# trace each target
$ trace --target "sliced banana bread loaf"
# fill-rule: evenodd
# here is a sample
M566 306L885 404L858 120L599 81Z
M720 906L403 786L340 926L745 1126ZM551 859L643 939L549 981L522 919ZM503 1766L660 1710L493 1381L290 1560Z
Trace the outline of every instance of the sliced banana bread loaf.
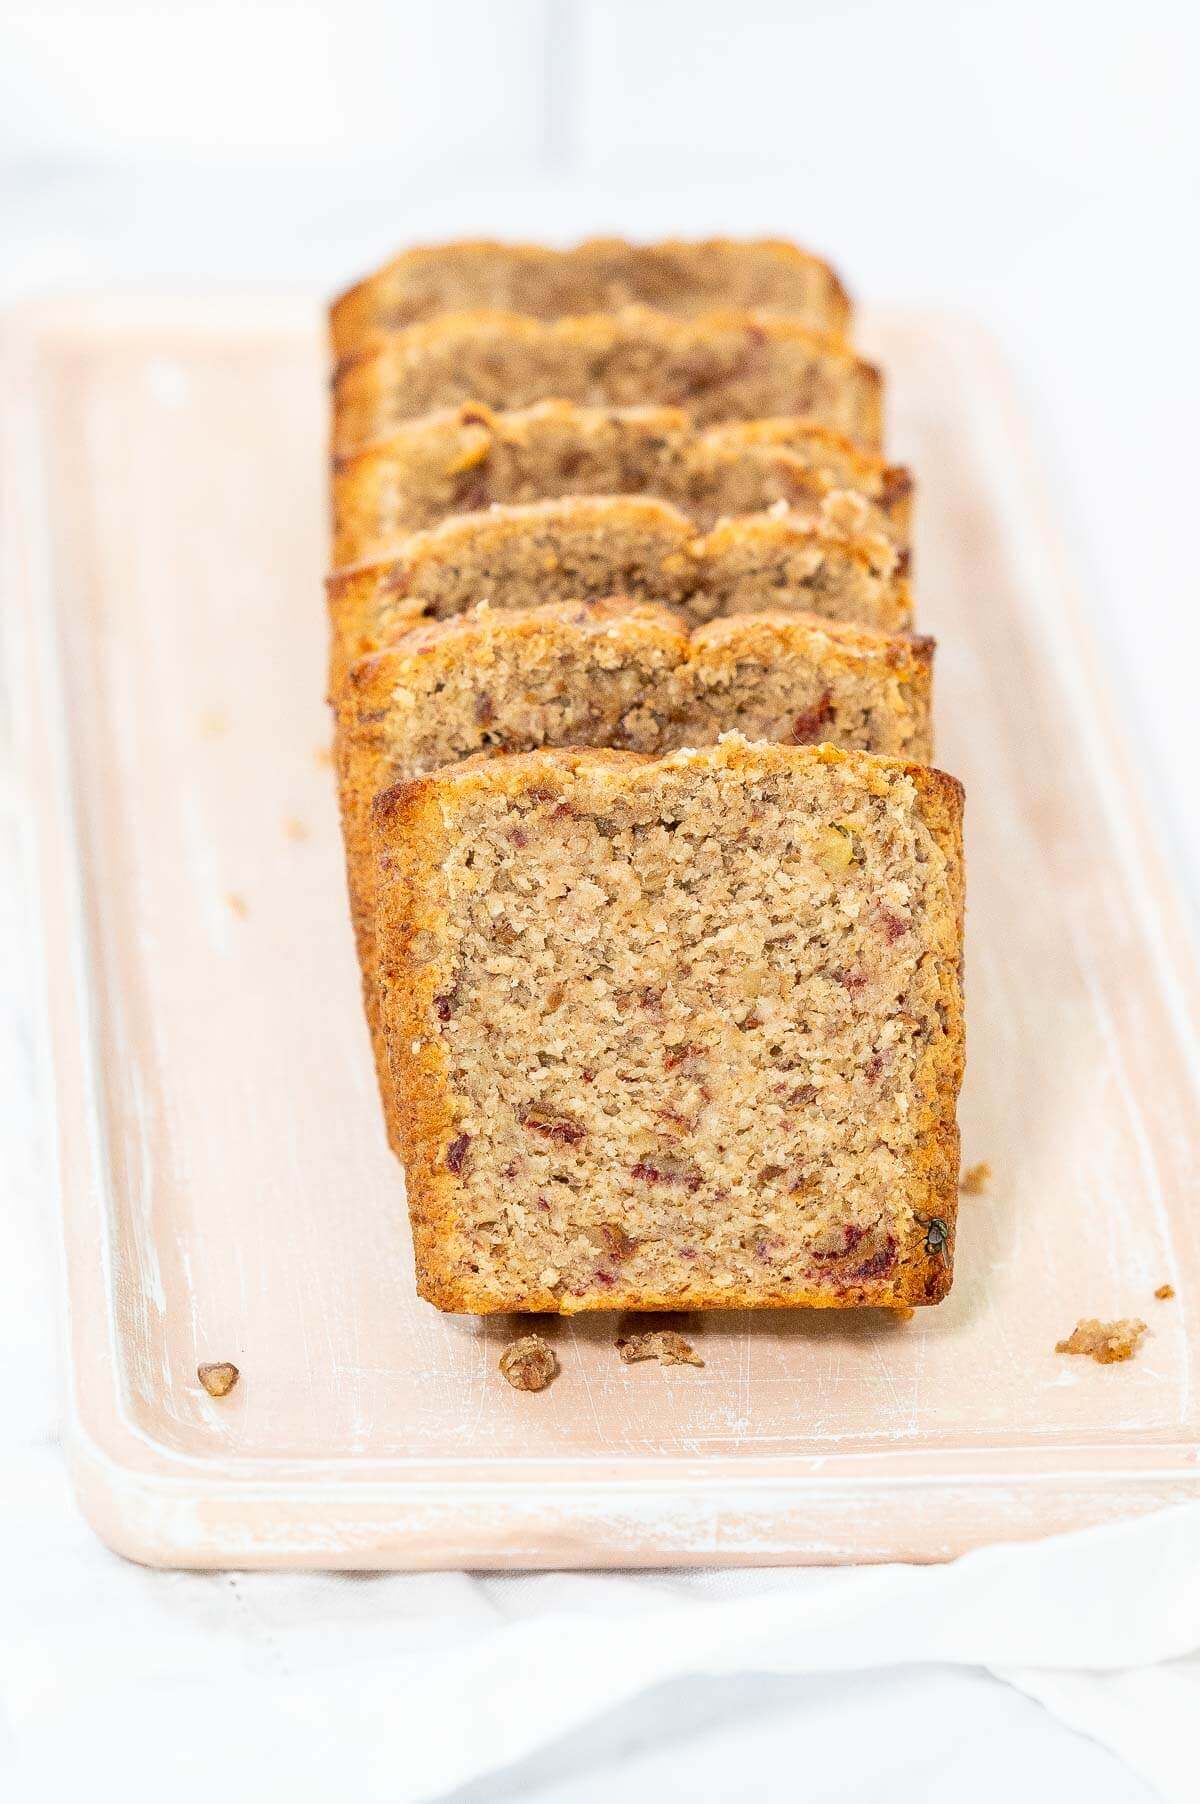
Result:
M394 430L403 420L475 400L489 407L519 409L551 397L591 406L664 405L682 407L699 423L801 414L836 429L869 450L879 450L882 427L881 380L877 369L856 356L843 340L778 316L723 311L684 321L647 309L636 308L543 322L520 314L481 311L450 314L375 339L342 365L334 380L334 452L342 455Z
M546 601L592 599L615 595L669 605L694 626L719 615L788 608L895 632L906 630L911 621L911 598L900 555L881 535L847 533L837 526L796 524L788 515L760 514L722 523L706 535L698 535L693 522L665 503L641 498L595 497L493 509L478 515L456 516L403 542L399 556L335 573L328 584L331 625L331 694L336 697L349 664L393 641L425 618L447 618L487 599L495 608L530 607Z
M932 756L930 705L933 641L888 635L797 614L736 616L687 633L677 617L660 608L606 600L499 612L487 607L417 628L396 645L353 666L337 712L337 758L350 899L382 1091L389 1087L375 1003L375 868L371 850L370 811L376 794L397 782L483 752L525 751L547 746L617 747L656 754L687 745L709 745L730 728L750 739L812 744L818 740L926 761Z
M402 328L440 313L475 308L503 309L545 319L643 305L683 317L725 306L787 313L821 327L843 332L849 323L850 305L840 281L828 263L782 240L734 241L723 239L632 244L617 238L592 239L566 250L532 244L477 241L418 247L406 251L342 295L329 310L335 356L346 356L373 332Z
M492 1311L926 1304L950 1288L958 1161L955 1103L963 1064L961 786L927 767L830 747L750 746L738 738L648 761L625 752L547 751L462 764L387 791L376 804L382 1005L422 1296L446 1310Z
M335 566L381 555L402 535L432 526L451 514L572 495L644 494L677 504L702 527L721 517L752 513L782 501L797 518L815 520L839 491L850 491L864 500L866 525L904 548L909 542L911 491L910 473L858 450L842 435L809 420L788 417L695 429L681 410L660 408L597 409L549 400L524 411L496 412L475 403L421 418L338 462L333 481Z

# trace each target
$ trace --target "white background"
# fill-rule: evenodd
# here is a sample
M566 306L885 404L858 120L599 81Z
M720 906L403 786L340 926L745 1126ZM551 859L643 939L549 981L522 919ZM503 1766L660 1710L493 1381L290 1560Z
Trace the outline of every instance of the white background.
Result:
M1200 27L1190 4L963 0L809 0L454 0L453 5L236 3L50 4L0 8L0 299L116 284L338 287L409 237L511 232L567 239L593 230L781 232L832 255L860 297L964 307L992 324L1019 373L1146 780L1146 797L1194 903L1200 893L1200 807L1192 751L1198 642L1196 403ZM618 1782L628 1796L822 1797L840 1747L846 1796L997 1798L1017 1783L1033 1798L1089 1793L1099 1804L1157 1796L1106 1753L977 1670L921 1668L847 1679L750 1681L644 1698L511 1781L462 1795L588 1798ZM51 1209L30 1049L35 996L18 868L22 802L11 774L3 791L6 876L0 919L0 1163L13 1204L0 1271L0 1360L22 1380L0 1391L0 1447L23 1534L32 1534L19 1648L46 1656L37 1625L71 1560L87 1561L57 1473L49 1344ZM20 1715L6 1691L0 1591L0 1769ZM286 1620L296 1601L264 1588L255 1607ZM105 1609L121 1610L119 1578L104 1576ZM231 1756L228 1795L241 1797Z

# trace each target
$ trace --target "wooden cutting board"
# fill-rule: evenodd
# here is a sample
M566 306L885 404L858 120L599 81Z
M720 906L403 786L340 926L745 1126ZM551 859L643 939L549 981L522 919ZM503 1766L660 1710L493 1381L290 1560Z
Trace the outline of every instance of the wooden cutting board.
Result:
M513 1393L495 1369L512 1324L443 1317L414 1296L401 1175L383 1147L346 910L322 692L325 374L318 308L298 301L81 301L9 319L4 471L6 589L25 650L17 681L35 793L68 1286L71 1458L83 1508L109 1543L141 1561L192 1566L441 1567L944 1559L977 1544L1094 1524L1200 1495L1200 1413L1191 1383L1198 1314L1196 966L1124 727L1107 694L1086 593L1077 585L1017 400L991 346L970 327L929 314L875 315L862 336L891 372L891 450L919 472L916 583L921 627L938 634L939 760L967 782L969 1072L963 1107L965 1158L993 1163L991 1193L963 1199L953 1296L905 1325L882 1313L708 1316L694 1324L704 1370L621 1365L610 1318L557 1324L561 1377L541 1396ZM1106 1368L1053 1352L1080 1315L1143 1316L1152 1329L1132 1362ZM197 1361L230 1359L243 1371L235 1392L214 1402L195 1383Z

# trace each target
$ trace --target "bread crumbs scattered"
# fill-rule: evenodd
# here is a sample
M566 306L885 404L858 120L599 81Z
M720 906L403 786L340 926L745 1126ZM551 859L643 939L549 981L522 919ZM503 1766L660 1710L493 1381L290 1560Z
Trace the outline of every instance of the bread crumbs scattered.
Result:
M1080 1319L1070 1336L1056 1344L1056 1352L1087 1356L1102 1364L1119 1362L1131 1358L1148 1326L1140 1319L1124 1319L1106 1323L1094 1318Z
M309 831L304 822L294 817L287 817L284 821L284 832L287 838L293 841L303 841L309 838Z
M993 1174L990 1162L981 1161L966 1168L961 1174L959 1188L963 1194L972 1195L985 1193L992 1181Z
M247 903L244 897L238 893L232 891L226 898L228 906L235 917L239 919L247 919L249 911Z
M1174 1287L1168 1283L1162 1285L1157 1288L1154 1294L1157 1300L1168 1300L1174 1298L1176 1294Z
M499 1361L499 1369L510 1385L516 1390L537 1392L546 1388L559 1371L559 1365L553 1350L535 1333L511 1343L503 1352Z
M628 1363L656 1359L664 1366L685 1365L703 1367L705 1362L682 1335L668 1330L657 1330L632 1335L617 1340L616 1345L623 1362Z
M225 1397L237 1383L240 1375L239 1370L234 1364L227 1362L201 1363L197 1369L197 1376L201 1384L208 1394L216 1398Z

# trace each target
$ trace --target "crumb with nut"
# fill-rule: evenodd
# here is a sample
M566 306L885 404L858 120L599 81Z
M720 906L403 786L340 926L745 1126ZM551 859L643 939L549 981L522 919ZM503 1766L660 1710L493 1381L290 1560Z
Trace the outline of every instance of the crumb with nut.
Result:
M869 528L871 510L865 498L856 492L837 489L827 494L821 504L819 514L820 524L840 533L853 537L861 537Z
M1133 1356L1143 1335L1147 1332L1147 1325L1139 1319L1124 1319L1104 1323L1093 1317L1079 1320L1070 1336L1056 1344L1056 1352L1090 1357L1098 1363L1105 1364L1125 1361Z
M221 1398L227 1395L238 1382L240 1375L238 1367L230 1362L201 1363L197 1369L197 1376L205 1391L214 1398Z
M1155 1290L1154 1295L1157 1300L1169 1300L1174 1298L1176 1294L1174 1286L1168 1283L1164 1283Z
M961 1175L959 1185L960 1192L967 1195L975 1195L985 1193L991 1185L993 1174L991 1163L987 1161L981 1161L965 1168Z
M705 1362L681 1334L669 1330L656 1330L631 1335L618 1339L616 1345L623 1363L632 1363L655 1359L664 1366L687 1365L703 1367Z
M537 1392L545 1389L559 1372L559 1363L552 1349L536 1334L530 1334L519 1339L506 1347L499 1360L499 1369L509 1384L516 1390Z

